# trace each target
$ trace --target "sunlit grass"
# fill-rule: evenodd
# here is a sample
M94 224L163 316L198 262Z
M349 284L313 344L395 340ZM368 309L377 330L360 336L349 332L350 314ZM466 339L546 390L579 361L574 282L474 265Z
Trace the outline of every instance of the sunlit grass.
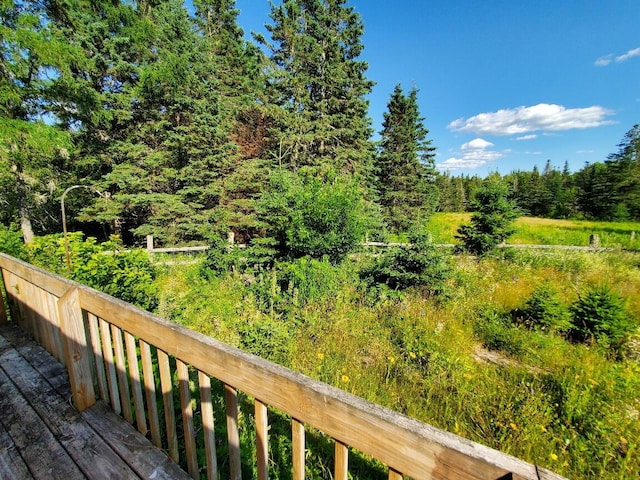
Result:
M570 245L581 246L589 246L591 235L598 235L601 247L640 250L640 223L634 222L602 222L521 217L515 223L516 233L507 240L508 244ZM427 226L436 243L456 243L455 234L460 225L470 222L471 213L437 213L431 217Z

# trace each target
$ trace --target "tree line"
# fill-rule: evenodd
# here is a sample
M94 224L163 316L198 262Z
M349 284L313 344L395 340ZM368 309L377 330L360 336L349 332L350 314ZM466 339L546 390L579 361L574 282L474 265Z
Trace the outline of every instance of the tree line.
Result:
M625 135L618 147L618 151L609 155L605 161L587 164L576 172L570 172L567 162L561 170L547 161L542 171L536 166L531 171L517 170L505 175L491 174L510 186L510 196L522 212L531 216L551 218L580 218L610 221L640 221L640 125L635 125ZM470 202L478 188L482 185L483 179L476 176L453 176L445 174L437 177L439 197L439 210L449 212L464 212L470 209Z
M129 245L151 234L163 244L181 244L210 238L211 232L232 230L240 241L269 236L283 242L289 222L307 222L291 210L307 211L319 230L327 229L330 210L359 212L358 230L375 232L408 230L437 210L466 210L481 179L440 174L435 170L433 146L418 108L417 89L405 92L400 84L391 93L378 141L374 141L367 98L375 82L367 77L367 64L361 59L363 26L360 15L343 0L285 0L273 3L265 34L248 41L239 25L235 0L194 0L188 9L183 0L57 0L7 1L0 2L0 155L0 223L21 229L24 237L61 231L59 201L64 191L72 185L87 185L66 198L70 227L104 238L115 232ZM636 126L627 140L632 149L573 174L548 168L543 172L515 172L503 179L512 186L516 201L527 205L554 206L550 212L531 210L530 214L604 216L638 218L637 165L638 134ZM305 205L322 192L324 208ZM284 231L273 232L273 225L281 225Z

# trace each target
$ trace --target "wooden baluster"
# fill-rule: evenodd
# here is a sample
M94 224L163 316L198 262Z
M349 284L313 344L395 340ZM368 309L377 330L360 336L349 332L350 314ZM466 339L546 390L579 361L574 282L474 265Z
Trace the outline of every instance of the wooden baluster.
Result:
M255 402L255 413L256 435L257 462L258 480L266 480L268 477L268 413L266 404L256 399Z
M342 443L336 440L335 443L335 471L334 480L347 480L348 472L348 447Z
M305 476L305 429L303 424L296 419L292 419L292 448L293 480L304 480Z
M389 480L403 480L403 475L395 470L391 468L389 468L389 477L388 475Z
M201 408L202 424L204 436L205 451L205 455L207 466L207 480L218 480L218 471L215 440L214 415L211 388L211 381L209 376L198 370L198 377L200 392Z
M133 395L136 423L138 431L145 436L148 432L142 390L135 337L127 332L124 332L126 350L129 373Z
M111 327L111 332L114 344L114 348L116 368L122 411L124 417L131 425L133 422L133 414L132 414L130 398L131 398L126 364L125 360L122 333L121 329L112 324Z
M105 363L102 352L100 334L97 316L90 313L87 316L87 320L94 357L94 362L96 371L97 381L100 396L104 401L108 402L108 388L105 367Z
M179 387L184 434L185 454L186 454L188 471L191 476L195 479L199 479L199 471L197 459L197 450L193 417L193 409L191 403L191 398L188 366L180 360L176 360L176 367L178 375Z
M5 302L3 290L4 290L4 283L3 279L4 275L4 271L0 268L0 281L3 285L0 285L0 325L4 325L8 323L8 316L6 310L6 306L9 302Z
M162 448L162 441L160 431L160 427L156 397L155 376L154 378L153 363L151 353L151 349L148 343L140 339L140 348L142 361L143 379L144 383L148 409L149 425L152 441L157 447Z
M229 451L230 469L230 480L241 480L242 476L241 471L241 466L240 447L238 425L238 404L237 391L229 385L225 385L224 390L226 409L227 430Z
M166 429L169 455L177 464L179 460L177 435L173 397L172 375L168 356L163 350L157 350L158 364L159 366L165 418L165 425Z
M100 318L100 328L102 343L102 350L104 359L106 364L108 385L109 389L109 399L114 412L119 415L122 411L120 401L116 370L113 354L113 350L110 325L104 320Z

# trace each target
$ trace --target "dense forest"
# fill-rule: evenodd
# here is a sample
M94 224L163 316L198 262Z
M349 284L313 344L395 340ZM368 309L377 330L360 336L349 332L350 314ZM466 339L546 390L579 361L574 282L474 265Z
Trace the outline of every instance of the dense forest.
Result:
M368 230L402 232L437 211L466 211L482 179L438 173L434 165L434 149L418 107L417 88L405 93L399 84L390 95L382 127L376 136L369 116L367 96L374 85L361 58L363 23L358 13L343 0L314 1L290 0L273 3L267 27L270 39L258 34L249 42L238 24L234 0L194 0L192 9L180 0L113 1L47 0L43 1L2 1L0 8L0 180L1 224L22 230L24 238L61 231L59 201L69 186L86 185L67 197L70 227L102 238L118 233L126 244L137 243L150 233L163 244L181 244L206 239L213 231L232 230L240 240L264 236L266 226L275 220L258 205L272 189L283 189L283 172L290 174L287 185L309 190L314 182L351 185L367 217ZM548 162L543 171L516 171L501 179L512 187L513 199L531 215L607 219L640 219L640 130L635 125L623 140L618 152L575 173L557 170Z

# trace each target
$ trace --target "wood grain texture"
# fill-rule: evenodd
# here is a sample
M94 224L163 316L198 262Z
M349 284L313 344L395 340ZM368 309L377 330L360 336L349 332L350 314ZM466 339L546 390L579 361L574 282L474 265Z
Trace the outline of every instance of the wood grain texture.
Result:
M167 448L168 454L177 464L179 460L179 453L176 426L175 412L173 398L173 384L170 363L168 355L163 350L158 350L157 355L161 384L165 422L165 427L168 447Z
M114 349L114 356L118 383L118 387L120 394L120 400L123 416L131 425L133 422L133 415L131 407L131 398L129 382L129 374L128 376L124 351L123 338L123 330L112 324L111 325L111 333Z
M193 409L191 399L189 371L188 366L180 360L176 360L176 368L178 377L181 408L184 438L184 445L188 471L194 479L199 479L199 471L197 457L197 449L194 425L193 416Z
M224 385L224 393L226 412L227 433L230 468L230 480L241 480L242 476L241 471L241 460L240 443L238 425L238 414L239 410L237 392L232 386Z
M8 316L6 310L7 304L4 299L4 284L2 272L0 270L0 281L3 283L0 286L0 326L8 323Z
M391 480L403 480L403 478L402 474L392 469L389 469L389 474L388 479Z
M293 480L305 480L305 429L303 423L295 419L292 419L292 466Z
M218 469L216 453L214 413L211 388L211 381L209 376L198 370L198 380L200 392L200 403L205 450L205 456L207 467L207 480L218 480Z
M137 429L142 435L146 435L148 431L142 389L140 372L138 364L138 360L136 340L130 333L124 331L125 346L129 375L133 397L134 409Z
M92 314L87 314L87 324L89 331L89 336L94 356L94 367L96 375L96 379L98 387L98 391L101 399L106 402L109 402L109 393L106 375L104 358L102 354L102 348L99 327L98 318Z
M108 389L109 389L109 401L113 410L116 414L120 414L122 412L117 377L116 368L114 358L110 324L103 319L99 319L102 347L102 351L106 369Z
M118 416L103 402L97 402L94 406L82 412L82 416L96 431L100 431L106 442L126 461L140 478L159 480L186 480L192 478L185 472L164 453L155 447L135 429ZM117 477L103 477L107 478L119 478Z
M80 305L78 289L72 289L58 300L58 308L61 327L64 331L66 367L68 368L74 406L80 411L82 411L96 402L91 367L91 359L92 351L87 343L87 334L85 330L84 319Z
M30 473L26 464L15 446L11 437L2 424L0 422L0 478L4 480L31 480L34 478Z
M86 477L99 479L110 478L127 478L133 475L132 471L82 418L78 412L54 388L18 351L12 350L1 355L2 370L12 379L17 389L15 395L34 410L36 416L28 421L39 421L46 425L60 444ZM50 363L55 360L50 356ZM27 458L28 463L32 460Z
M162 442L160 430L160 424L158 414L158 408L156 398L156 390L151 349L148 343L141 340L139 342L140 345L145 393L148 408L147 409L149 420L149 425L152 441L158 448L162 448Z
M266 480L268 477L268 417L267 406L262 402L256 399L254 403L255 407L254 415L256 430L256 450L257 464L258 480Z
M335 469L334 480L347 480L348 476L348 447L340 442L336 441L335 444Z

